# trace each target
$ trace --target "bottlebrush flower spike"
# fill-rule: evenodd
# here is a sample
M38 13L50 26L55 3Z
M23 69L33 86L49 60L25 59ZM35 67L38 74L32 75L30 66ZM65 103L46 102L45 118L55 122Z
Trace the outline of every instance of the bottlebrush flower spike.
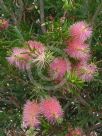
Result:
M63 117L63 111L59 102L56 98L50 98L46 99L41 102L41 107L40 105L41 109L41 113L45 116L43 117L46 117L49 122L54 123Z
M83 63L79 63L76 68L77 74L79 77L80 78L84 81L90 82L89 81L93 80L94 76L97 71L97 69L96 65L92 63L92 64Z
M4 19L0 19L0 30L4 30L8 28L9 26L9 25L8 21Z
M38 127L40 123L39 119L39 115L40 111L39 104L37 104L37 103L33 101L31 102L32 101L27 101L25 105L24 104L23 113L23 127L27 128L28 127Z
M31 51L34 51L36 55L37 54L42 54L45 50L45 48L43 44L39 42L30 40L28 42L28 46L30 47Z
M79 60L88 60L90 57L90 50L88 45L83 43L78 40L70 40L68 43L68 45L66 49L65 48L65 53L66 51L69 56Z
M79 22L78 22L70 26L69 31L69 32L73 39L79 39L79 40L84 42L85 41L89 38L90 38L90 37L92 34L92 29L86 22L82 21L81 21Z
M28 40L28 45L32 53L33 60L32 61L33 63L37 62L38 66L43 66L44 65L45 57L45 48L43 44L39 42L30 40L29 42Z
M55 58L50 65L50 75L54 78L52 79L60 81L62 79L66 72L70 72L71 68L71 65L69 61L65 60L62 58Z
M29 50L25 48L14 48L11 56L9 57L7 57L8 62L13 65L20 69L20 70L24 70L29 68L29 65L28 65L31 59L30 55L29 54Z

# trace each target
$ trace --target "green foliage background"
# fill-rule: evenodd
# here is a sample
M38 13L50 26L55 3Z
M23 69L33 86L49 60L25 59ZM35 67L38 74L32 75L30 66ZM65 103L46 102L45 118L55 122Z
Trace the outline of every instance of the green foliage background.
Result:
M68 94L67 99L63 99L60 93L58 94L59 98L63 105L65 109L65 113L66 117L62 125L51 126L44 121L42 126L40 135L49 136L49 133L52 132L52 136L65 136L69 123L74 127L81 126L86 132L97 123L102 123L102 64L102 60L101 62L102 56L102 0L76 0L78 1L72 0L44 0L45 20L46 25L49 32L43 35L41 31L41 27L39 22L40 18L39 11L40 10L39 5L39 0L22 0L24 1L18 0L13 1L11 0L4 0L0 5L0 16L8 19L10 23L10 27L6 30L0 32L0 136L4 136L8 133L14 133L15 129L17 132L17 136L25 135L25 132L21 129L22 113L22 109L23 105L27 99L39 98L40 97L46 95L46 91L36 88L29 80L27 74L19 71L7 63L6 58L10 54L12 47L20 47L24 46L25 42L30 39L35 39L40 41L46 44L46 43L50 44L52 40L53 41L59 41L59 48L63 44L63 40L67 38L67 29L69 25L81 20L85 20L93 25L93 36L90 42L93 56L93 60L97 65L99 69L99 73L97 77L93 82L85 84L80 95L85 99L89 106L80 104L77 100L72 94ZM64 13L66 13L66 19L63 25L61 25L60 20ZM99 136L102 136L102 125L95 129L98 133ZM53 23L54 29L50 34L52 22L50 18L54 19ZM58 31L58 28L62 27L62 31ZM55 95L57 96L58 91Z

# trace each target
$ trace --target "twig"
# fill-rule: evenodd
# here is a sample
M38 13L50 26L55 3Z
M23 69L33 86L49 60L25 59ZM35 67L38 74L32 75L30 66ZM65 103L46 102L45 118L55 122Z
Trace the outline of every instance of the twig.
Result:
M41 25L42 32L45 33L46 31L45 23L44 16L44 0L40 0L40 13Z

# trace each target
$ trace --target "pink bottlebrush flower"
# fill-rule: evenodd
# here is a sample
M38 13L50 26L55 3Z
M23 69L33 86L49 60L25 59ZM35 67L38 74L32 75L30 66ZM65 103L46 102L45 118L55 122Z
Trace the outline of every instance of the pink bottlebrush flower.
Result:
M37 103L33 101L31 102L32 101L27 101L25 105L24 104L23 115L23 127L27 128L28 127L38 127L39 123L40 125L39 117L40 111L39 104L37 104Z
M63 117L63 111L59 102L56 98L50 98L46 99L41 102L41 107L40 105L41 109L41 113L45 116L43 117L46 117L49 122L54 123Z
M9 25L8 21L4 19L0 19L0 30L4 30L8 28L9 26Z
M29 42L28 40L28 44L31 50L32 51L33 51L37 54L42 54L45 50L45 48L43 44L39 42L30 40Z
M33 60L31 61L35 63L36 61L38 65L43 66L44 65L45 57L45 48L43 44L39 42L30 40L29 42L28 40L28 45L32 53Z
M75 129L68 133L70 134L66 135L67 136L84 136L82 129L78 128Z
M80 39L79 40L84 42L85 41L89 38L90 38L90 37L92 34L92 29L86 22L82 21L81 21L79 22L78 22L70 26L69 30L70 34L72 37L72 38L76 39Z
M88 60L90 56L90 51L89 46L83 43L78 40L70 40L68 43L68 45L66 49L65 48L65 52L67 52L69 56L79 60Z
M29 68L29 63L31 59L31 56L29 54L29 50L25 48L14 48L11 56L9 57L7 57L8 62L13 65L20 69L20 70L24 70Z
M76 68L77 74L83 81L87 81L88 82L92 80L93 80L95 74L97 70L97 69L96 65L92 63L92 64L83 63L79 63Z
M62 58L55 58L50 65L50 74L53 78L54 79L60 81L62 79L66 72L70 72L71 68L71 65L69 61L65 60Z

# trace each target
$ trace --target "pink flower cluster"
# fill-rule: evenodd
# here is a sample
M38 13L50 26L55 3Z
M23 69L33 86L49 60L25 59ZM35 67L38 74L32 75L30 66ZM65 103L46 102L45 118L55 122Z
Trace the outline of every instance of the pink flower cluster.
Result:
M24 104L23 113L23 127L27 128L28 127L38 127L40 123L39 119L40 115L43 115L50 123L54 123L59 119L63 117L63 111L59 102L56 98L48 98L44 100L39 104L33 101L31 102L32 101L27 101L25 105Z
M54 80L61 81L63 78L66 72L70 72L71 70L71 66L70 61L64 59L59 57L60 58L55 58L50 65L50 75L52 76Z
M58 120L63 117L63 111L61 106L59 102L56 98L48 98L50 99L46 99L42 101L41 106L41 113L45 116L43 117L47 118L48 121L52 123L54 123Z
M83 21L75 23L71 27L70 25L69 32L71 37L67 43L67 47L65 50L65 51L70 57L76 59L74 60L78 60L79 64L77 64L75 68L76 72L80 79L81 79L85 81L91 81L97 69L95 65L89 64L90 56L90 48L88 44L86 44L86 40L91 37L92 33L92 29L88 24ZM29 42L28 40L28 48L14 48L11 56L7 58L7 59L9 63L14 65L21 70L25 70L30 68L31 65L29 64L33 63L37 63L38 65L43 66L44 65L45 55L45 48L42 43L30 40ZM66 72L71 72L72 68L71 69L71 64L69 60L66 60L60 57L58 57L54 59L49 66L50 67L49 72L52 79L58 82L63 80L64 75L65 77ZM90 70L91 67L91 72L89 72Z
M69 42L68 40L68 45L66 49L65 50L68 54L69 56L76 59L81 61L88 60L90 56L90 50L89 45L88 45L84 43L81 42L83 41L75 40L70 40Z
M3 30L7 29L9 26L9 25L8 21L4 19L0 19L0 31Z
M90 48L88 44L86 44L86 40L91 37L92 33L92 29L86 22L82 21L76 23L71 26L70 25L69 32L71 37L67 43L67 49L66 47L65 52L72 58L73 58L79 62L77 65L76 65L74 70L76 71L78 77L83 80L86 81L90 81L92 80L95 73L97 69L95 65L96 64L89 64L90 56ZM71 68L71 64L69 60L66 60L60 57L58 57L53 60L50 65L50 76L56 81L61 81L63 78L66 72L72 72L70 71L74 68ZM91 72L89 72L90 70L91 67Z
M27 128L28 127L36 127L40 124L39 117L40 109L39 108L39 104L33 101L31 102L32 101L27 101L25 105L24 104L23 115L23 127Z
M14 65L21 70L24 70L29 68L29 65L28 64L31 59L30 55L29 57L29 53L30 51L26 48L14 48L11 56L9 57L7 57L8 62L13 65Z
M74 40L78 40L84 42L89 38L90 38L90 37L92 34L92 29L85 21L82 21L78 22L72 25L69 29L70 34Z
M85 63L79 63L76 67L76 71L78 76L84 81L88 81L86 82L93 80L95 72L97 71L97 68L95 64L93 63L89 64Z
M39 54L43 54L41 53L45 51L45 48L42 43L35 41L30 40L29 42L28 40L28 44L32 52L33 50L35 53L35 55Z
M87 60L89 58L90 54L89 44L88 46L85 42L87 39L88 38L91 36L92 32L92 28L87 25L89 24L87 24L83 21L76 23L71 26L70 25L69 32L71 36L71 38L68 42L68 45L65 51L67 52L70 57L80 60Z
M97 69L95 65L96 64L89 64L90 56L91 56L90 53L90 48L88 44L86 44L86 40L91 37L92 33L92 29L86 22L82 21L76 23L71 26L70 25L69 32L71 37L67 43L67 49L66 47L65 51L70 57L76 59L74 60L78 60L79 63L77 64L75 68L76 72L76 73L80 79L84 80L85 81L90 81L92 80L95 73Z
M26 70L30 68L30 64L31 62L35 62L37 61L41 63L42 62L44 62L44 54L45 48L42 43L34 41L28 41L28 48L14 48L12 52L12 55L9 57L7 57L8 62L21 70Z

